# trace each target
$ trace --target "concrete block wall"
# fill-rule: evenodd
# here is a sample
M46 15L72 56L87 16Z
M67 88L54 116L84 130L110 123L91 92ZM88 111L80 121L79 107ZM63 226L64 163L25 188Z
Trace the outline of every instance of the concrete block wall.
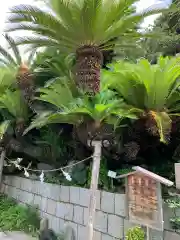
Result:
M75 229L77 240L83 240L87 238L87 227L86 227L88 219L89 191L88 189L70 186L63 186L41 182L25 178L10 176L4 176L3 183L0 191L15 199L22 204L37 205L40 213L41 217L47 217L50 222L50 227L58 233L62 232L64 228L64 224L69 223ZM125 219L125 194L116 194L97 190L97 198L96 217L94 229L94 240L114 240L123 239L128 228L134 225ZM161 236L155 234L153 238L160 240ZM171 239L174 240L177 238L173 238L168 235L168 237L163 239L167 240Z

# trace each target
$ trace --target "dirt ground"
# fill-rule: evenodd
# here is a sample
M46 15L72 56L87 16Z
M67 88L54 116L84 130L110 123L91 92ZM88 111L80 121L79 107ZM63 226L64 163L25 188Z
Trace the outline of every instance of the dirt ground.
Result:
M20 232L0 232L0 240L37 240L37 239L27 235L27 234Z

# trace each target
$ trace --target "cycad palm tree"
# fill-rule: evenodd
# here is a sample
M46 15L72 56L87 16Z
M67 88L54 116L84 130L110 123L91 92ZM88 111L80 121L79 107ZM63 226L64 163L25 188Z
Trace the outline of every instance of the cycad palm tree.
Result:
M116 45L120 45L120 47L130 47L130 44L125 43L130 39L135 41L143 35L135 30L138 24L147 16L164 11L159 9L142 12L138 14L133 13L134 5L138 0L115 0L111 1L107 0L83 0L79 1L61 0L49 0L49 12L33 6L27 5L22 5L11 8L11 13L8 22L8 27L7 31L26 30L31 31L37 35L33 37L24 37L17 39L17 44L31 44L32 48L52 46L61 50L65 50L70 52L76 53L76 59L75 78L78 86L91 93L98 92L100 88L100 70L103 60L103 56L102 51L112 49Z
M6 104L8 105L7 97L5 100L4 95L5 97L6 93L9 93L13 92L14 90L14 86L16 82L16 80L17 70L12 67L14 66L10 65L9 66L11 67L7 68L5 66L1 66L0 69L0 97L2 101L3 98L5 103ZM0 124L0 135L1 137L0 142L4 136L5 132L6 129L7 131L7 126L8 126L10 122L9 120L11 119L2 119L4 118L2 113L2 109L6 108L5 107L3 102L1 101L0 100L0 102L1 120L5 120L5 122ZM9 96L15 106L16 104L15 102L14 104L13 96L10 95L12 94L9 94ZM14 109L14 106L13 107ZM14 110L15 112L15 109Z
M77 131L79 137L83 142L87 143L87 139L109 140L108 139L112 138L113 130L111 127L109 132L109 126L116 126L119 120L125 117L136 119L137 117L127 111L123 111L121 108L122 100L116 98L114 93L110 90L102 91L91 98L86 96L78 90L74 84L66 79L60 79L60 81L53 84L46 88L39 89L40 97L37 98L38 100L47 102L52 104L54 110L45 112L41 112L33 121L30 126L26 129L25 134L29 131L34 128L40 128L48 124L59 123L66 123L74 125ZM104 128L108 126L108 128Z
M6 148L11 145L11 146L13 150L17 149L17 145L18 141L14 139L9 131L10 126L14 128L17 138L21 133L21 137L24 129L24 123L28 118L28 107L24 101L20 92L20 90L15 90L15 86L17 73L17 69L15 69L12 65L8 65L11 66L8 68L4 66L1 66L0 71L0 114L1 118L0 127L0 144L1 156L1 160L4 160Z
M13 151L19 153L23 153L26 155L36 159L43 155L43 148L33 144L22 135L29 122L29 118L31 117L28 106L24 100L20 91L21 90L8 89L1 95L0 100L0 111L1 115L0 130L0 136L2 136L0 140L0 148L2 151L2 156L6 150L8 155Z
M159 137L161 142L166 143L168 142L170 136L172 119L173 116L180 116L180 93L179 89L180 83L178 79L180 76L180 58L166 58L160 57L156 65L151 65L149 61L142 58L137 64L133 64L126 62L119 62L109 65L110 71L103 71L102 75L104 75L104 86L114 90L120 97L124 99L125 104L124 108L126 108L128 112L135 114L137 117L145 120L145 128L153 135ZM111 79L108 82L107 79Z
M21 136L24 130L24 125L26 121L27 121L29 116L28 113L28 107L22 97L20 90L9 90L8 88L2 96L0 96L0 108L1 110L5 109L10 114L11 118L11 123L15 126L15 130L16 136Z
M23 61L19 48L17 47L15 42L13 38L6 34L4 35L5 39L8 44L8 49L7 51L4 47L0 46L0 53L1 55L0 60L0 64L9 68L13 68L18 71L17 72L17 76L16 77L18 86L21 91L26 102L31 106L31 98L33 94L33 80L32 73L30 69L35 52L36 51L32 51L26 63Z

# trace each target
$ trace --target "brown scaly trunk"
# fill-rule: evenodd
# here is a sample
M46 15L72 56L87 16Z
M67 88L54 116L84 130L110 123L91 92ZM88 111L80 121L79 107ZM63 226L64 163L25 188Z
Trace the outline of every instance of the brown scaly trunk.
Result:
M19 69L17 77L17 82L18 86L22 93L23 97L25 101L32 110L32 98L34 94L34 86L33 81L32 74L29 69L27 65L22 63Z
M23 134L25 127L25 120L22 118L20 118L16 120L16 124L15 131L16 137L21 137Z
M137 142L133 141L130 142L124 145L125 149L125 153L128 159L135 160L139 151L140 151L140 146Z
M150 135L154 136L159 137L159 134L157 124L153 116L154 112L152 111L150 111L146 113L146 119L145 126Z
M105 124L101 123L98 121L90 121L83 123L79 126L75 128L77 129L75 130L78 137L83 144L87 144L87 140L91 140L102 141L102 142L106 140L109 142L112 142L113 138L114 138L113 131L114 130L112 125Z
M86 91L91 95L93 95L98 92L99 92L100 86L100 71L103 61L103 56L102 52L97 48L99 47L89 46L84 46L76 50L76 61L77 59L76 66L76 82L78 87Z

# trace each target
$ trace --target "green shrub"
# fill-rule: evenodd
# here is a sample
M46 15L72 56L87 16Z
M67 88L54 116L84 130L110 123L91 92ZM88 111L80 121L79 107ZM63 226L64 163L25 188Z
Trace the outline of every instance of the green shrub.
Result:
M130 228L127 232L126 236L126 240L145 240L145 234L142 228L140 227L132 227L134 228Z
M9 197L2 195L0 195L0 229L4 231L21 231L32 234L32 235L36 235L39 229L40 219L36 209L34 208L21 205L17 204L14 200L9 198Z
M170 199L166 199L166 203L167 203L169 208L170 208L172 213L173 213L172 217L169 219L172 227L173 229L178 230L180 229L180 217L179 213L180 203L180 197L178 196L172 196L170 197L168 198Z

